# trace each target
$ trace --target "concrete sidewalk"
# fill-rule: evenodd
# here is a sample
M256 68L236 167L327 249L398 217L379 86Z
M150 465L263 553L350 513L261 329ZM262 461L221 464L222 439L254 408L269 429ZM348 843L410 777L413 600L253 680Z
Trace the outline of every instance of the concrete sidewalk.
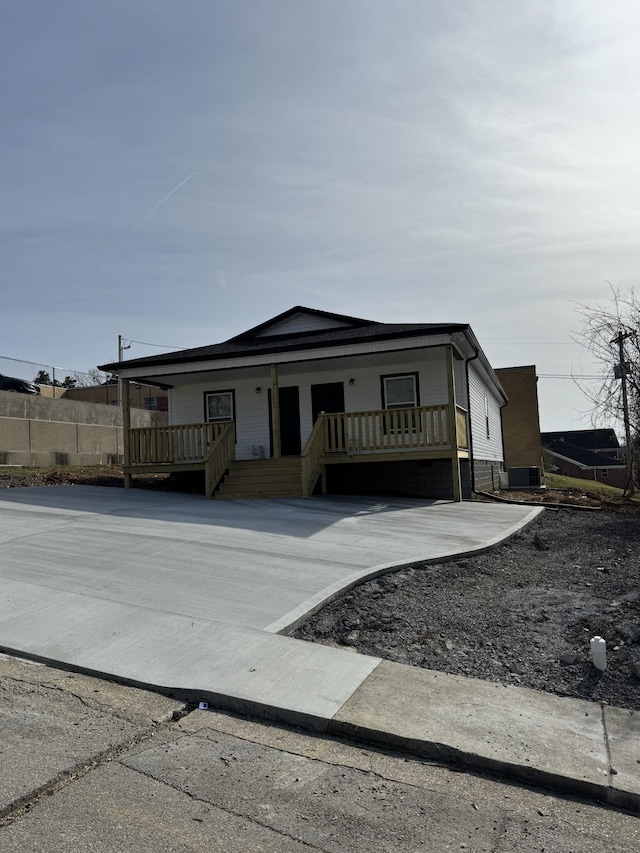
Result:
M382 661L329 723L329 732L394 747L413 754L462 764L468 767L593 798L633 811L640 811L640 713L523 688L507 686Z

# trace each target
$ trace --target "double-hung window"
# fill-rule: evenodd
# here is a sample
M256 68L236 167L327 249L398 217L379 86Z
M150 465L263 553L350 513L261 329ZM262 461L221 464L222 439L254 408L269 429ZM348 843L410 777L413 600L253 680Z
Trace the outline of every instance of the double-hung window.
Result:
M205 394L205 414L207 422L225 422L234 420L234 391L222 391L210 392Z
M418 407L419 403L418 374L414 373L381 376L383 408L390 410ZM406 413L395 418L389 418L389 424L388 429L395 429L396 422L399 429L415 429L415 414Z

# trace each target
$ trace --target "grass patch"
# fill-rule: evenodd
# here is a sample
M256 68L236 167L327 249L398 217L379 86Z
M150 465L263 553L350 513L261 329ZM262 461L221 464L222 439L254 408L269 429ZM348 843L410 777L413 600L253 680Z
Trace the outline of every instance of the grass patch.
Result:
M616 497L622 496L623 490L598 481L573 478L548 472L545 476L545 482L548 488L569 490L571 489L580 490L586 493Z

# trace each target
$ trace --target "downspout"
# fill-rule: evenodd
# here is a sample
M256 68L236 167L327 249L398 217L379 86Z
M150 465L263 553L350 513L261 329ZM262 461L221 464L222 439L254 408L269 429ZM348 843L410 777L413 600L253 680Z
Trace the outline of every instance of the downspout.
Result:
M505 434L503 420L503 410L507 403L502 403L500 407L501 431L501 440L503 459L503 466L505 471L507 471L506 462L506 455L504 439Z

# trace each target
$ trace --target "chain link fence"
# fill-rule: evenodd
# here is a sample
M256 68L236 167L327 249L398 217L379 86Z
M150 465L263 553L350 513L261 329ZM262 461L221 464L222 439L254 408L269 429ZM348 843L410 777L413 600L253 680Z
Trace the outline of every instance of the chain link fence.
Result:
M82 371L5 356L0 356L0 375L34 382L39 385L42 397L71 399L81 401L111 405L119 405L119 385L117 379L108 374L95 369ZM150 386L131 383L131 406L154 411L168 411L166 391Z
M110 376L96 369L83 371L4 356L0 356L0 375L26 380L55 389L65 389L77 387L88 387L99 386L110 381ZM60 396L61 394L54 395L50 396Z

